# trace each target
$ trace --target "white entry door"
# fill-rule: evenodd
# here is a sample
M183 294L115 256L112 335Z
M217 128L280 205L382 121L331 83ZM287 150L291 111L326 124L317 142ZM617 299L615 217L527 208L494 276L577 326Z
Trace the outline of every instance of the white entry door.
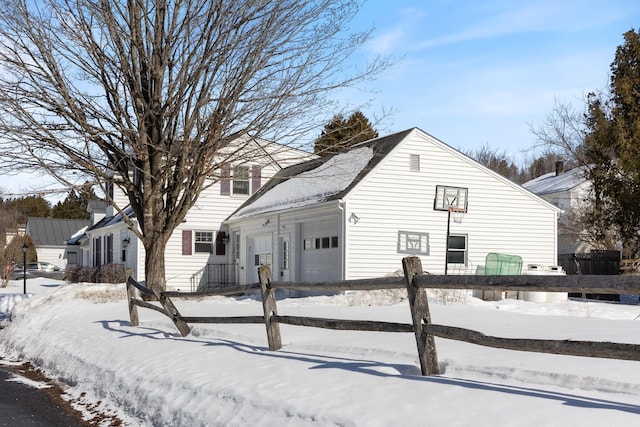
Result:
M340 280L340 250L339 225L338 220L330 220L301 224L301 256L300 275L302 281L315 281Z
M288 234L286 235L280 236L279 243L279 249L280 277L276 280L286 281L290 281L291 276L290 273L291 262L290 241L290 235Z
M255 283L259 281L258 274L258 267L265 265L272 266L272 237L270 233L266 235L256 236L247 238L247 283Z

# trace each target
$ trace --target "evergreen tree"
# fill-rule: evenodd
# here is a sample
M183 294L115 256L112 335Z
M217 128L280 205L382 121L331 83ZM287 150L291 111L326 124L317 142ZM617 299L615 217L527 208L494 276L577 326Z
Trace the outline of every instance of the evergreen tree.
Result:
M6 207L15 209L18 213L18 223L26 223L26 217L37 217L48 218L51 214L51 207L48 201L39 195L37 196L29 196L22 198L12 199L6 203Z
M346 119L341 115L336 115L329 123L325 124L320 136L314 141L314 153L319 155L339 153L348 150L348 148L355 144L373 139L378 137L378 132L372 126L370 122L362 112L356 111Z
M83 188L78 194L75 190L71 190L65 200L57 203L52 210L52 218L77 219L89 219L90 215L87 209L89 200L96 199L95 194L91 188Z
M602 229L613 228L618 234L627 255L637 255L640 242L640 175L640 33L631 30L624 34L624 44L618 47L611 68L612 72L608 96L604 98L591 94L588 101L588 111L586 119L589 132L585 138L586 154L588 159L593 166L587 175L593 185L594 205L590 220Z

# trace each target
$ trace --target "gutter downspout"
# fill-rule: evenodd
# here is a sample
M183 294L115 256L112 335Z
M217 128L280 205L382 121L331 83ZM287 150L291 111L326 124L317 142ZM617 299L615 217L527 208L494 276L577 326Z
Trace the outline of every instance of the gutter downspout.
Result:
M346 203L341 198L338 202L338 208L340 212L340 229L341 237L340 241L342 242L341 249L340 277L340 280L346 280L345 274L346 270L346 265L347 261L346 256L347 253L346 248L347 241L346 236Z

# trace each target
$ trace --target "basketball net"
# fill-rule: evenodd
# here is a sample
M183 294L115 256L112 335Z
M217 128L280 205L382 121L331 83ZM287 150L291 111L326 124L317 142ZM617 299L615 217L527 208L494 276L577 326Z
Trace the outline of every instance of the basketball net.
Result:
M466 212L466 209L458 207L449 206L448 209L451 217L455 223L461 223L463 219Z

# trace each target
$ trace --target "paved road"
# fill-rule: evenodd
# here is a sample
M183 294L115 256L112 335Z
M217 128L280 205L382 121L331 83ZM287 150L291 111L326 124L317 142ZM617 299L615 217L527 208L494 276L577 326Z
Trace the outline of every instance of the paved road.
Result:
M0 366L0 427L67 427L86 426L91 425L79 419L78 415L61 403L57 403L55 398L50 396L50 392L32 387L21 382L9 381L14 375L9 368Z

